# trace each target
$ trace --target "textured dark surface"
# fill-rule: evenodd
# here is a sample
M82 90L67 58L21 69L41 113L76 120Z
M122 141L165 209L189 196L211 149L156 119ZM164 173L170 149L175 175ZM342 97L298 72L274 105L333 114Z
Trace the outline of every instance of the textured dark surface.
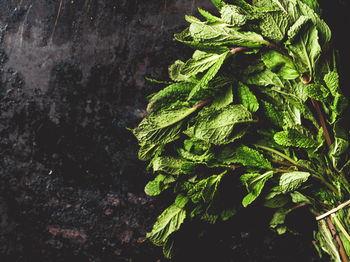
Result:
M167 66L175 60L188 57L191 51L173 40L173 34L182 30L185 25L184 14L195 14L197 5L212 10L210 0L70 0L0 0L0 262L25 261L155 261L162 260L161 250L142 240L161 210L167 205L167 201L148 197L142 192L147 179L145 164L137 160L137 143L126 127L134 128L145 114L146 96L157 90L145 83L145 76L167 80ZM196 237L184 236L183 251L179 256L179 261L186 261L194 253L199 261L319 261L312 245L310 231L304 237L294 236L278 237L261 227L266 226L267 214L255 213L242 219L212 227L197 242ZM333 5L328 3L325 11L339 44L341 51L346 50L345 39L338 25L346 22L344 15L330 18L339 12L344 14L349 5L340 1ZM191 225L186 229L196 235L203 225Z

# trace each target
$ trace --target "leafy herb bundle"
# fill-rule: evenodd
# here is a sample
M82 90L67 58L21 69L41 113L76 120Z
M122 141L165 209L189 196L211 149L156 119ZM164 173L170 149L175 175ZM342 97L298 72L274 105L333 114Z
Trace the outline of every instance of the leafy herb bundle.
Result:
M270 223L271 228L280 234L290 231L285 222L286 218L299 207L307 207L318 219L318 230L314 231L315 245L321 254L326 251L334 261L347 261L350 254L350 230L349 212L346 207L350 196L350 184L348 180L350 169L348 131L344 128L342 115L347 105L347 100L340 89L336 63L336 53L331 44L331 30L321 18L321 10L316 0L254 0L249 3L243 0L231 0L229 4L219 0L212 0L221 15L217 16L199 8L202 19L191 16L185 16L190 26L182 32L175 35L176 39L194 49L193 56L185 62L179 60L169 67L170 83L160 83L166 85L161 91L150 96L147 110L149 115L132 131L140 143L139 158L149 162L148 168L153 170L154 179L146 185L145 192L152 197L166 191L174 192L174 202L158 218L147 238L155 244L163 247L164 255L169 258L173 257L175 244L173 234L185 223L192 220L201 220L211 223L221 220L228 220L243 208L247 207L255 201L275 211Z

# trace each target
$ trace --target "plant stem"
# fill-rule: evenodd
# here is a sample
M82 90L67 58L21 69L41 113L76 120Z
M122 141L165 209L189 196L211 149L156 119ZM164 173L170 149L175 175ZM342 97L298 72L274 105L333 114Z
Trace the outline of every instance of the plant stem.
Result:
M205 100L197 104L192 106L192 108L198 108L202 107L206 105L212 101L212 99L209 99Z
M278 155L287 160L291 163L296 166L298 166L298 163L286 155L272 148L260 145L256 145L258 144L254 145L259 148L263 149L267 151L269 151Z
M335 213L334 213L330 216L333 218L340 230L344 235L349 242L350 242L350 237L349 235L341 223L338 219Z
M319 105L317 101L315 99L311 99L313 107L314 107L316 111L321 124L326 141L328 147L330 147L332 144L332 140L328 131L326 123L323 115Z
M336 228L331 220L332 219L328 216L326 219L327 225L331 232L334 238L338 245L338 249L342 262L349 262L349 260L344 248L343 244L340 238L339 234L336 229Z

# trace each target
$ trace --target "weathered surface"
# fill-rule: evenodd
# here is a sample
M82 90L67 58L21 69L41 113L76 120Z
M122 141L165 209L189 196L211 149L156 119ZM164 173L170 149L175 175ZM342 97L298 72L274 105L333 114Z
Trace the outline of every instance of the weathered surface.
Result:
M137 160L137 148L136 140L125 127L135 127L143 116L146 103L145 97L156 90L145 82L145 76L167 80L167 66L176 59L188 57L190 50L173 40L172 34L180 31L185 27L184 14L195 13L196 6L213 9L209 0L150 0L146 1L130 0L0 0L0 261L146 261L156 261L162 257L160 250L143 241L145 234L168 201L146 197L142 190L147 180L144 164ZM309 237L286 237L278 238L270 232L257 229L267 221L247 221L239 226L233 222L216 226L204 235L197 245L188 237L183 247L203 255L197 261L211 259L219 261L318 261ZM194 225L189 230L199 233L201 225ZM178 261L185 261L188 253L184 253ZM330 15L337 9L326 9ZM337 6L345 7L345 2ZM341 35L338 28L336 34Z

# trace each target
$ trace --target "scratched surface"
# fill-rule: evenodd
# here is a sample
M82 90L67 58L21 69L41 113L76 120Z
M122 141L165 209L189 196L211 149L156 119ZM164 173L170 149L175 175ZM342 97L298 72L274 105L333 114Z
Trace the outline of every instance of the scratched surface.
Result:
M147 179L145 164L137 160L137 143L126 128L135 126L145 114L146 96L157 90L144 81L146 76L167 81L167 66L177 59L184 59L191 54L190 50L174 41L173 34L182 30L185 25L184 14L196 14L196 6L211 10L212 6L208 0L0 0L0 262L25 261L163 261L160 250L143 241L145 234L168 201L147 197L142 191ZM190 225L186 230L193 235L184 235L182 245L184 251L180 253L178 261L187 261L190 254L195 254L198 261L319 261L312 246L310 234L306 237L290 236L278 237L267 230L261 230L267 219L250 214L251 220L239 220L204 231L205 225ZM340 6L346 11L345 1L337 1L338 5L329 5L328 13L333 15ZM338 20L331 20L336 24L345 16L339 16ZM203 237L196 243L198 235Z

